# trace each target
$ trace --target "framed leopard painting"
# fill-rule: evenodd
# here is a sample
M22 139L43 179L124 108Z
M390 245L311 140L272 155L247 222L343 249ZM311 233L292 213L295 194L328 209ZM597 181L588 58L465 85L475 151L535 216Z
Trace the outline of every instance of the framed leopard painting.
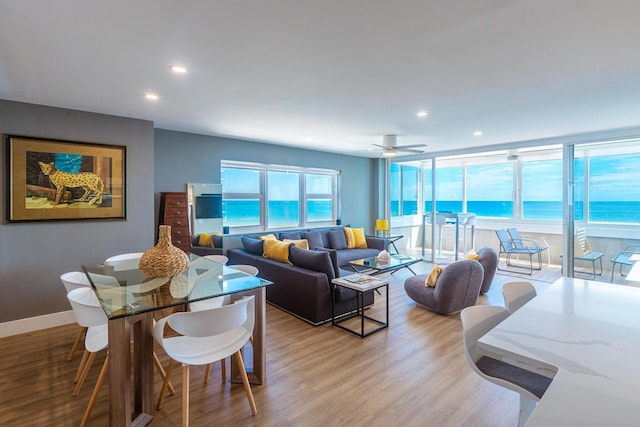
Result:
M113 145L59 140L11 135L6 135L6 151L6 193L5 222L102 219L126 219L125 176L126 147Z

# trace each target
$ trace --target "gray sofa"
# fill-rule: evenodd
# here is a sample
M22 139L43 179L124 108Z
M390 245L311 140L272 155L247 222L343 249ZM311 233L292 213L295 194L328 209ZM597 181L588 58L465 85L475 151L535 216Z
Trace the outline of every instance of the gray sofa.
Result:
M263 256L263 241L258 239L259 235L242 236L243 248L228 249L225 255L229 258L228 265L239 264L253 265L259 269L259 276L274 283L265 289L268 302L314 325L318 325L331 320L331 297L335 302L335 313L339 315L351 312L356 308L355 292L345 288L334 288L331 282L333 278L355 273L349 265L349 261L374 256L388 247L388 239L367 237L367 248L351 249L346 248L346 240L342 241L340 234L344 237L343 226L320 230L306 230L283 232L278 236L280 240L285 239L297 240L306 239L309 244L309 250L303 249L293 246L289 248L289 263L274 260ZM371 305L374 299L373 292L366 292L364 298L365 305Z
M195 254L200 256L213 255L223 255L223 235L214 235L213 238L214 247L208 246L200 246L199 243L200 234L195 235L191 236L191 252Z

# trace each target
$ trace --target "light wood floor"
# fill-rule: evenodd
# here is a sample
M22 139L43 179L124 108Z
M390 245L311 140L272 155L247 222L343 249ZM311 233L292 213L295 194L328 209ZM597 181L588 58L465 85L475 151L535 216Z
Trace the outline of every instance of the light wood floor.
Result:
M361 339L329 325L314 327L272 306L267 305L267 384L252 387L259 414L252 416L241 384L221 384L219 363L214 367L209 384L203 387L201 381L203 369L192 367L190 425L197 426L373 426L515 426L517 421L518 395L479 378L469 367L463 353L459 315L441 316L416 306L405 294L402 284L411 273L405 269L388 276L390 280L390 328ZM75 426L79 423L104 356L100 355L96 360L80 396L71 398L73 376L81 355L66 363L66 356L77 330L75 324L17 336L0 339L0 426ZM181 425L181 372L177 369L171 379L178 393L167 397L162 410L156 412L151 425L160 427ZM105 426L108 422L107 386L105 384L91 417L90 425ZM479 299L479 303L502 305L501 285L516 278L497 274L490 292ZM543 282L532 282L541 290L559 274L559 269L548 269ZM384 315L384 296L376 296L376 303L369 315ZM415 272L429 272L431 265L423 262L416 265ZM165 367L168 359L161 349L155 348ZM156 395L161 382L157 377Z

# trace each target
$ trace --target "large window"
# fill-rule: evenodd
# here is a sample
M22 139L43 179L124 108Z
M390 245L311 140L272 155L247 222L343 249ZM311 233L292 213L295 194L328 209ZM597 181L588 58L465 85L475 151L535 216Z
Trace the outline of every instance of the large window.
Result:
M300 227L307 225L330 225L335 223L337 217L338 171L238 162L222 161L221 174L223 189L223 224L230 227L243 227L244 231Z
M488 219L507 219L517 221L546 221L561 222L563 213L563 176L562 147L558 145L488 153L436 158L435 183L432 183L431 160L423 162L423 167L416 167L416 161L391 164L391 216L419 214L432 211L432 185L436 185L435 202L438 211L469 212ZM640 166L640 140L585 144L576 146L572 192L574 203L574 220L582 222L609 224L640 224ZM416 203L416 182L421 182L420 200Z
M467 167L466 176L466 184L467 206L466 211L472 212L478 216L497 218L513 218L514 214L513 208L514 204L512 199L514 183L513 176L513 163L501 163L497 164L473 166Z

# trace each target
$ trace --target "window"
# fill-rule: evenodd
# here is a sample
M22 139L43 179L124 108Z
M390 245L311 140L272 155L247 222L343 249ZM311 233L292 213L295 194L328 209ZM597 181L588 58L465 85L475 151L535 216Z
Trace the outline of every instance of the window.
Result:
M223 223L228 226L232 227L247 226L259 226L261 223L261 202L262 198L260 188L260 172L256 170L241 168L228 168L222 167L221 172L221 177L223 188Z
M222 161L221 174L223 189L223 224L230 227L244 227L244 231L299 227L306 225L333 225L337 217L338 171L226 161Z
M513 176L513 164L509 163L503 163L501 164L496 164L467 167L466 177L467 211L473 213L478 216L498 218L514 218L513 205L513 189L514 185Z
M589 211L588 216L590 222L623 223L640 223L640 189L637 184L640 180L640 170L638 166L640 162L640 154L625 154L621 155L594 157L589 159L588 183L589 187Z
M462 212L463 188L462 184L463 168L459 167L454 168L436 168L436 209L441 212L443 211Z
M310 173L305 175L306 210L308 223L323 221L332 221L335 216L335 212L334 208L335 204L334 199L336 193L334 188L335 180L332 175L322 174Z
M390 177L391 203L390 210L392 216L405 215L412 215L418 213L418 196L419 168L414 166L406 165L401 165L392 163L390 169Z
M563 197L562 192L562 160L548 160L542 161L522 162L522 218L532 220L562 220Z

